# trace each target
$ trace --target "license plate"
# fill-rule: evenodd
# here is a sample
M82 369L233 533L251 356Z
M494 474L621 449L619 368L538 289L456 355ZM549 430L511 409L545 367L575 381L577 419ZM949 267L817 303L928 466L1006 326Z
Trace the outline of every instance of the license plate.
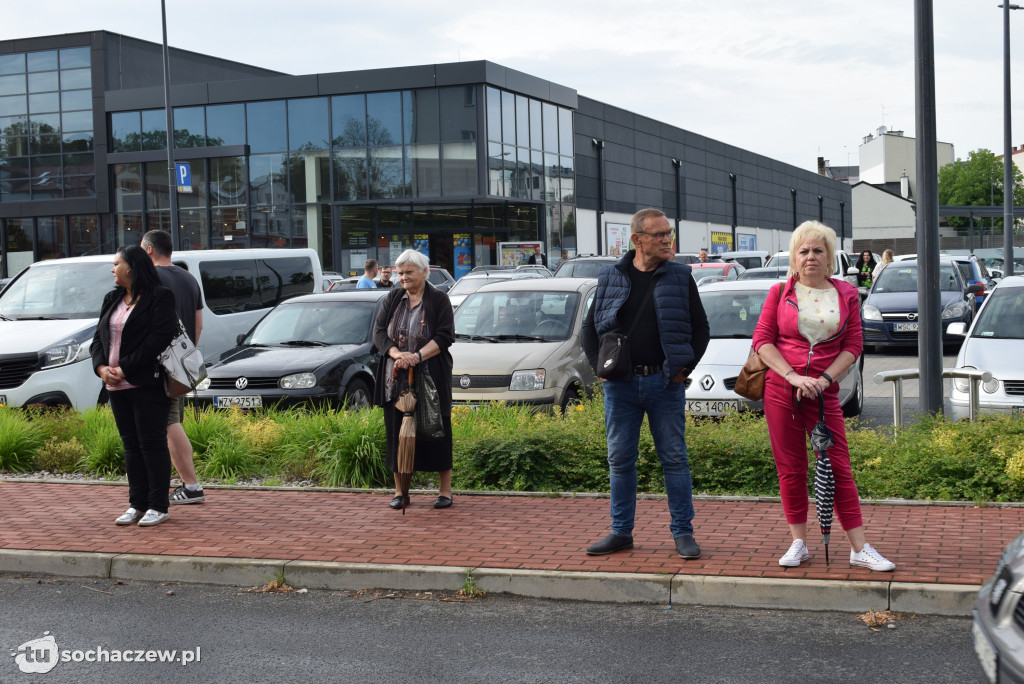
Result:
M902 323L896 322L898 323L894 323L894 332L917 332L919 329L919 322L910 322Z
M261 396L257 395L251 395L249 396L228 396L214 397L213 403L215 408L238 408L243 409L262 408L262 403Z
M997 681L998 659L998 655L976 618L974 619L972 633L972 639L976 655L988 681L993 684Z
M686 411L694 415L717 416L722 415L729 411L737 411L739 404L738 400L713 401L707 400L688 400L686 403Z

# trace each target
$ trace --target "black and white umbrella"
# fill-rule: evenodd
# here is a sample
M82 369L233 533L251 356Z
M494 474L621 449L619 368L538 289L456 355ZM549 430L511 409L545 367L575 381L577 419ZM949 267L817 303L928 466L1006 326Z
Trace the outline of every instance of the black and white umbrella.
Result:
M815 495L817 515L825 549L826 564L829 564L828 546L833 517L835 484L833 470L826 450L834 444L832 432L825 423L824 402L823 398L819 393L819 420L811 432L810 440L813 451L817 454L815 466Z

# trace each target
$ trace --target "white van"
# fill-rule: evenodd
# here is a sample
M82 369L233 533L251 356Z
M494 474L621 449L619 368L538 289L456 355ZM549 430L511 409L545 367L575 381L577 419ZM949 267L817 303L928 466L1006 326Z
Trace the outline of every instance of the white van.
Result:
M113 254L41 261L22 271L0 294L0 403L18 407L28 405L71 406L80 411L105 400L105 390L93 370L89 351L104 295L113 288ZM214 362L221 353L235 346L237 335L245 333L272 308L287 298L320 291L322 273L318 257L314 249L246 249L242 250L209 250L174 252L172 262L193 274L199 283L204 299L203 327L198 346L208 364Z

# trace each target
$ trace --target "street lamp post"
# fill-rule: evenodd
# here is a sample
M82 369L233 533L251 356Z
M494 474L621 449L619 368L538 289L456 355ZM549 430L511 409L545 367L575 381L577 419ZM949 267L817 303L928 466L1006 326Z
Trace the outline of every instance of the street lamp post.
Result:
M998 6L1003 9L1004 67L1004 224L1004 256L1003 263L1005 276L1012 276L1014 272L1013 249L1014 220L1013 207L1012 142L1011 135L1011 105L1010 100L1011 92L1010 69L1010 27L1009 22L1010 10L1019 10L1024 8L1018 5L1005 2Z
M181 249L180 238L177 193L177 176L174 163L173 114L170 95L170 56L167 38L167 30L165 0L161 0L161 6L163 37L163 46L162 50L163 60L165 114L167 155L169 187L170 233L174 249Z

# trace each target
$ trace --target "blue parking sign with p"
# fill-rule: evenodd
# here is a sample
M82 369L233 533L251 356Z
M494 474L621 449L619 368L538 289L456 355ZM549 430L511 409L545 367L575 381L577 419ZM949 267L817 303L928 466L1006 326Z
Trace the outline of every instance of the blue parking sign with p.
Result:
M175 168L177 180L177 191L180 193L192 193L192 188L190 163L186 162L179 163L175 163Z

